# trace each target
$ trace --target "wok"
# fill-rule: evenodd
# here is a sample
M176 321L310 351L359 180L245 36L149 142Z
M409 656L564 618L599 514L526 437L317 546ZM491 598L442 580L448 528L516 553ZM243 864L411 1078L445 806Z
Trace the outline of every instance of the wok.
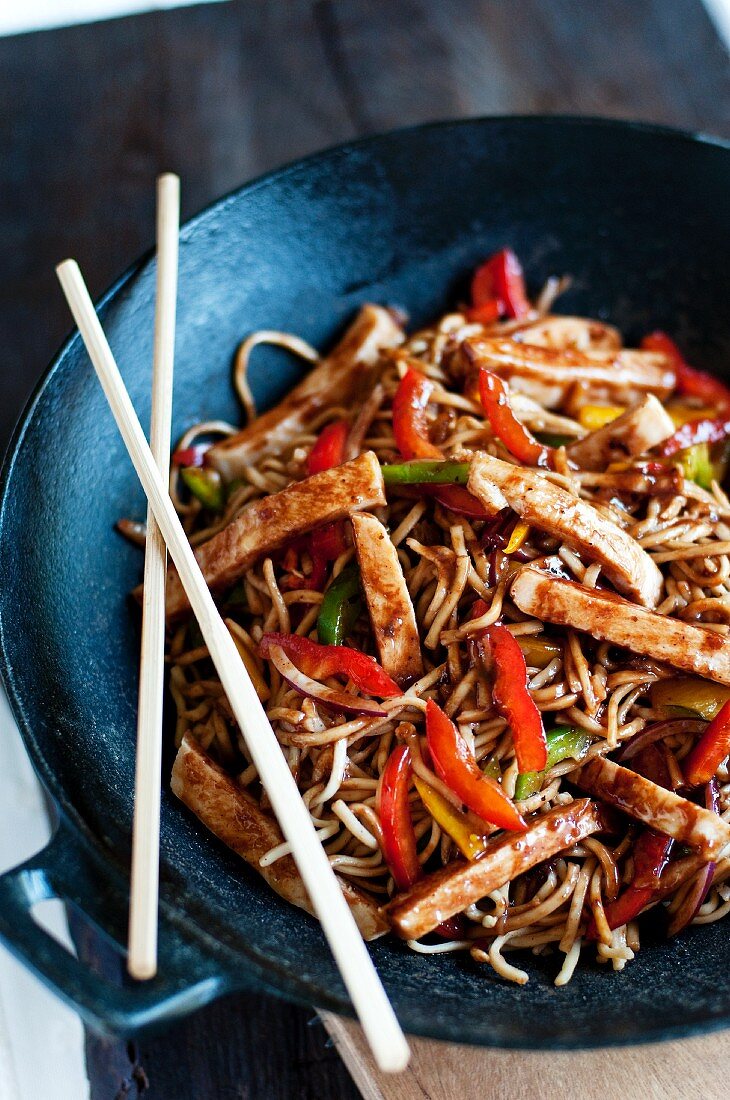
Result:
M552 272L573 276L559 309L611 320L632 340L653 326L669 329L698 365L730 373L727 257L730 250L730 146L718 141L635 124L556 118L502 118L429 125L345 145L274 172L214 204L182 229L174 421L175 434L199 419L239 417L231 386L232 353L244 333L259 327L287 329L326 349L361 303L370 300L406 308L413 326L424 323L465 294L469 272L484 256L509 243L522 259L533 290ZM5 461L0 504L0 640L5 686L33 762L58 812L58 827L47 849L0 879L0 938L95 1027L127 1033L168 1020L230 990L261 990L340 1012L350 1011L344 990L316 922L273 895L259 878L208 833L167 791L171 750L163 774L160 975L142 985L124 977L119 946L119 981L84 967L34 922L30 909L40 899L55 895L77 907L117 945L125 943L132 802L138 647L137 625L126 596L141 576L141 554L113 531L119 516L145 514L141 491L77 334L60 351L28 406ZM567 1048L665 1038L730 1023L730 986L726 979L730 926L722 922L692 929L674 942L648 942L621 976L587 962L563 990L553 987L556 958L526 958L531 983L519 988L458 956L421 957L389 937L371 951L406 1030L449 1040L507 1047ZM155 264L147 257L122 278L100 302L101 318L143 423L149 419ZM260 348L253 358L252 386L260 407L272 403L291 385L300 370L283 352Z

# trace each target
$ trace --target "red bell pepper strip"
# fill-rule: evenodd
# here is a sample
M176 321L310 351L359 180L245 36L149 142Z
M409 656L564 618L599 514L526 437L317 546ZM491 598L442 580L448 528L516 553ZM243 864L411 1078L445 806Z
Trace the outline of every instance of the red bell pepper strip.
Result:
M388 759L382 774L378 797L378 805L383 841L383 854L398 889L402 891L410 888L422 874L417 854L416 837L411 818L409 803L409 790L412 772L409 748L403 744L395 748Z
M434 459L443 458L443 452L428 440L428 426L425 413L434 385L424 374L414 368L410 367L400 382L393 399L392 408L393 430L397 447L403 457L407 459L421 458Z
M345 446L350 427L344 419L332 422L325 427L314 444L307 458L306 467L308 476L328 470L343 463Z
M417 853L417 843L410 812L409 793L412 772L410 754L407 745L399 745L390 755L384 768L378 793L378 806L383 842L383 854L398 890L403 891L409 889L423 874ZM438 925L433 932L447 940L463 937L465 921L462 915L458 914Z
M637 918L641 912L653 899L659 887L660 876L667 864L673 844L672 838L648 828L639 835L634 845L634 876L632 882L617 899L608 903L603 909L609 929L613 930ZM586 939L593 940L598 937L596 923L592 919L586 932Z
M697 743L684 760L683 771L688 785L693 787L708 783L714 776L720 764L730 753L730 699L723 706L702 735Z
M718 379L708 372L695 369L688 364L677 346L671 338L661 331L656 331L643 338L641 345L642 349L660 352L669 357L675 370L677 378L676 389L680 394L701 399L706 405L715 406L720 411L730 410L730 390Z
M699 419L685 423L660 446L660 453L665 456L671 456L696 444L705 443L714 443L726 439L730 433L730 421L722 417L714 419Z
M454 512L474 518L486 519L490 515L479 500L465 488L457 485L442 485L429 487L430 494L444 506Z
M495 673L493 689L493 700L500 713L511 726L518 767L521 773L544 770L547 764L547 741L541 715L527 688L527 670L524 655L516 639L505 626L495 625L487 629L486 636L489 642Z
M309 576L293 578L290 584L285 586L319 591L323 590L327 580L327 567L330 562L335 560L346 548L343 522L339 521L315 529L305 543L308 547L312 561L312 568ZM342 419L328 424L323 430L311 449L306 461L306 469L308 476L336 467L344 462L344 452L349 429L348 423Z
M520 461L527 465L550 468L552 464L553 449L539 442L523 424L517 419L510 405L508 387L500 377L482 367L479 372L479 386L481 402L494 433L504 444L510 453Z
M171 456L171 461L174 466L183 467L202 467L204 464L204 457L211 444L198 444L174 451Z
M511 249L505 248L493 255L475 271L471 286L472 304L475 310L481 310L492 303L497 303L499 313L509 318L520 318L530 313L531 307L526 292L523 270L517 257Z
M268 658L271 646L280 646L292 662L307 676L320 681L332 676L341 676L350 679L362 692L382 698L393 697L402 694L402 690L384 671L374 658L354 649L343 646L323 646L299 635L272 632L262 635L258 650L264 658Z
M497 782L482 773L462 736L448 717L432 699L427 701L426 718L427 744L437 772L446 785L475 813L483 820L504 829L523 831L528 827L511 800L505 795Z
M493 324L499 320L503 311L501 302L495 298L485 301L482 305L468 307L466 310L467 319L471 322L479 323L486 326Z

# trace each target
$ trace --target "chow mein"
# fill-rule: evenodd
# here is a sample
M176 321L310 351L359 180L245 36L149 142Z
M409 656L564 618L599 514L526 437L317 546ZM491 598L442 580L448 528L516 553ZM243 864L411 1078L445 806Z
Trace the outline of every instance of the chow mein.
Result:
M675 936L690 925L718 920L730 912L730 502L720 486L730 454L730 391L716 377L691 367L668 335L655 331L631 349L609 323L552 312L565 281L554 279L531 301L517 257L507 248L487 260L473 275L469 302L410 336L398 311L365 304L335 349L324 357L299 337L276 331L253 332L237 351L234 380L248 421L241 430L219 420L193 425L174 452L170 493L365 939L393 932L419 953L464 952L512 982L528 981L516 951L555 956L556 985L568 983L582 955L622 970L639 950L642 934ZM310 904L173 568L167 586L169 685L177 716L172 790L213 833L254 867L278 894L307 910ZM248 365L260 343L281 347L310 366L302 381L274 408L258 416L248 382ZM122 520L123 533L142 543L141 525Z

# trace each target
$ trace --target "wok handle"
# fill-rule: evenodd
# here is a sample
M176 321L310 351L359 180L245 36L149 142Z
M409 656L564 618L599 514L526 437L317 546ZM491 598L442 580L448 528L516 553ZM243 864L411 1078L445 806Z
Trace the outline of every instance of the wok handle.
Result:
M130 1035L144 1028L182 1016L233 988L214 944L207 944L161 906L159 972L155 978L141 983L127 976L125 954L128 889L124 875L111 864L77 831L62 821L48 846L25 863L0 876L0 940L52 990L71 1005L93 1029L107 1034ZM71 918L83 938L90 923L101 938L106 960L101 971L80 960L36 922L31 912L35 903L58 897L80 916ZM235 989L260 987L252 973L245 982L235 982Z

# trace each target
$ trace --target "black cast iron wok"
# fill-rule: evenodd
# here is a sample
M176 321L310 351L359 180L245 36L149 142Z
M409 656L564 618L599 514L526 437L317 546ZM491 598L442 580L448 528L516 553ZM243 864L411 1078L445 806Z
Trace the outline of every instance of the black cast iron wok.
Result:
M580 120L523 118L447 123L378 137L316 156L248 185L195 218L182 230L174 427L176 434L198 419L238 417L230 383L232 352L244 333L259 327L288 329L325 348L362 301L401 305L419 325L456 300L474 263L508 242L520 254L534 288L552 273L571 272L574 281L559 308L612 320L632 339L656 325L673 332L699 365L730 372L727 258L730 251L730 145L642 126ZM120 945L125 940L137 676L137 635L126 595L140 577L141 555L112 530L119 516L144 513L142 494L77 335L61 351L31 402L5 462L0 509L0 635L6 687L36 768L59 809L60 824L49 848L0 880L0 937L96 1026L127 1032L189 1010L224 991L253 987L344 1012L349 1009L342 985L316 923L272 895L257 876L214 840L166 791L163 801L160 977L149 984L114 983L85 969L35 925L28 910L40 898L54 894L76 904ZM456 956L420 957L391 940L373 945L373 955L404 1026L412 1032L480 1044L538 1048L614 1044L675 1035L730 1023L727 963L730 927L722 922L692 930L675 942L648 943L621 976L587 964L564 990L553 988L556 959L527 959L531 984L518 988ZM154 271L147 260L122 279L101 303L102 320L144 424L149 417ZM254 358L253 388L260 404L272 403L292 383L298 369L284 354L260 349Z

